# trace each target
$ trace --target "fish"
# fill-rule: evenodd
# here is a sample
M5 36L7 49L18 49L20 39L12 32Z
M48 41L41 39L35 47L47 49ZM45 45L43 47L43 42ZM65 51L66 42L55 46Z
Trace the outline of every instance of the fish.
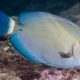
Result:
M18 20L18 27L16 31L13 31L9 37L9 40L13 46L19 53L21 55L25 58L34 63L40 64L44 64L50 66L51 66L59 68L63 68L67 69L68 68L80 66L80 35L80 27L76 24L71 21L56 15L50 13L44 12L24 12L20 14ZM15 29L15 24L14 27Z

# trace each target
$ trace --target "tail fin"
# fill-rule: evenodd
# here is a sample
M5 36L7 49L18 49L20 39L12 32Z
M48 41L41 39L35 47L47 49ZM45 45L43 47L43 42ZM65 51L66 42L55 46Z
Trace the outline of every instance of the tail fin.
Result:
M15 23L13 19L12 19L1 11L0 12L0 37L11 34L13 32Z

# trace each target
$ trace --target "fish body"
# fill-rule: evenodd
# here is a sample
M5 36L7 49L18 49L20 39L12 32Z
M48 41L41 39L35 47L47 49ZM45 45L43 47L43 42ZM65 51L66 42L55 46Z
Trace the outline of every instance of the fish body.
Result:
M80 40L80 30L79 26L78 26L72 22L68 20L58 16L47 13L41 12L33 12L29 13L25 12L26 13L22 13L19 18L19 22L20 26L18 27L21 28L10 37L10 40L14 47L17 48L17 49L21 55L22 55L26 58L33 62L38 63L40 63L61 68L68 68L73 67L80 66L80 56L79 51L76 56L76 51L80 49L78 48L80 44L79 44L76 47L76 42L79 43ZM19 44L18 42L19 40Z
M35 63L41 64L45 64L47 65L56 67L61 68L69 68L73 67L80 66L80 27L78 26L72 22L66 19L49 13L41 12L25 12L20 15L18 20L19 24L17 28L16 29L15 25L16 27L15 22L13 19L6 15L2 12L0 12L0 37L7 35L9 35L9 39L11 43L14 47L22 56L31 61Z

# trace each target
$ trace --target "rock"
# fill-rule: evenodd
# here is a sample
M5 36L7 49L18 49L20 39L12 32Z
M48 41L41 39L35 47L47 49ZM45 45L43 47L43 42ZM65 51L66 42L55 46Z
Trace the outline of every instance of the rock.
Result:
M21 80L19 77L10 75L11 74L5 73L0 73L0 80Z
M60 14L60 16L67 17L65 18L72 16L72 15L76 15L80 14L80 3L79 3L75 5L69 9L65 11L62 11Z
M5 48L4 46L4 50L5 52L9 50L10 48L10 46L6 46Z

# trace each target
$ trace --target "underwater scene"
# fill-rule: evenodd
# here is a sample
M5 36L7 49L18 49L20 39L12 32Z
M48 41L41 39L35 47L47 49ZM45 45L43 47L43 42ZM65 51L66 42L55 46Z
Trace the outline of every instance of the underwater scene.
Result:
M0 0L0 80L80 80L80 0Z

